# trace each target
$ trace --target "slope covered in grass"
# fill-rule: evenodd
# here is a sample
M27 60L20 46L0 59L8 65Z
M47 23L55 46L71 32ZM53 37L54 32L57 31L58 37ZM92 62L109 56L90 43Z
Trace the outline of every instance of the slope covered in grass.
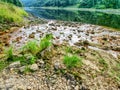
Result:
M23 21L23 18L28 15L27 14L22 8L17 7L12 4L9 4L4 2L0 2L0 24L8 24L14 23L15 24L19 24L23 23L24 19ZM0 25L1 26L3 25Z
M20 0L0 0L1 1L9 3L11 3L17 6L22 7L22 2L21 4Z

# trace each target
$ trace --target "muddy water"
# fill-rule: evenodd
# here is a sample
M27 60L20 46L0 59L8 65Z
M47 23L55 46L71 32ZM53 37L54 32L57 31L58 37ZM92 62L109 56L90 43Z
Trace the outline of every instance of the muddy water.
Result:
M73 46L75 46L74 45L78 47L85 46L84 42L87 42L88 49L89 48L96 50L101 50L111 54L112 55L116 58L118 58L118 55L120 55L120 32L114 31L104 27L87 24L83 24L70 22L57 21L53 21L53 20L51 21L46 22L48 23L36 25L27 27L23 27L18 30L15 31L7 34L6 37L9 36L9 40L8 41L10 45L14 45L15 49L17 50L24 46L28 41L33 40L39 41L42 37L48 33L52 33L54 37L53 42L55 44L63 44L61 43L66 42Z

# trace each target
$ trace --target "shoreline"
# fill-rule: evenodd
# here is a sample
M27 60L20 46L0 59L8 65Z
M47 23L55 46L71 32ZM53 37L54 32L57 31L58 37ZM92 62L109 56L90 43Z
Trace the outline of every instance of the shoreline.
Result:
M58 10L56 9L61 10L71 10L69 11L73 10L77 11L75 10L80 11L84 11L97 12L101 12L109 14L113 14L120 15L120 9L102 9L88 8L77 8L63 7L23 7L26 8L36 8L49 9L54 9Z
M59 89L64 89L68 88L72 90L76 88L76 90L82 89L84 88L87 90L91 89L90 90L98 88L103 89L119 89L119 70L115 70L120 68L118 65L120 63L119 59L120 59L119 53L120 54L119 40L120 36L120 32L116 31L112 31L106 28L99 26L87 24L82 24L75 22L58 21L50 20L40 24L39 23L30 25L20 28L14 32L8 33L8 35L3 36L3 41L8 41L6 40L4 39L8 36L9 40L8 40L9 45L6 47L8 48L12 45L14 45L13 49L12 47L13 52L12 54L13 58L9 60L8 56L5 55L2 59L0 56L0 65L3 65L4 65L4 69L3 66L2 66L2 70L0 73L0 87L3 89L9 88L10 85L13 90L18 88L24 90L29 89L34 90L41 89L39 90ZM38 51L39 49L35 46L42 46L38 44L41 44L40 40L44 38L47 34L53 35L51 41L52 42L51 46L50 46L35 54L34 53L36 51L36 47ZM74 66L74 64L70 63L71 67L73 64L73 68L68 68L65 63L64 59L67 57L69 61L76 57L77 59L82 60ZM28 44L30 47L30 49L25 47L24 46ZM29 50L25 51L24 51L22 47ZM1 61L9 62L9 64L4 63ZM27 63L31 60L32 64ZM46 42L46 39L42 40ZM96 84L100 84L97 87ZM35 43L35 41L37 42L39 43ZM19 51L21 52L17 52L17 50ZM34 41L31 43L29 42ZM30 52L31 50L33 53ZM5 77L6 79L3 78ZM107 85L108 87L105 86Z

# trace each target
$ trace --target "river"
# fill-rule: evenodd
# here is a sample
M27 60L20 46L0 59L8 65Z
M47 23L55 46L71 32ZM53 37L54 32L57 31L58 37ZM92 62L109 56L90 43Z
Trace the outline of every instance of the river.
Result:
M96 25L105 26L118 29L119 31L120 29L120 14L116 14L115 12L113 13L107 13L104 11L105 12L93 11L90 10L86 11L76 10L72 9L74 10L60 9L56 9L40 8L25 8L26 11L38 17L46 19L58 20L67 21L71 21L84 23Z

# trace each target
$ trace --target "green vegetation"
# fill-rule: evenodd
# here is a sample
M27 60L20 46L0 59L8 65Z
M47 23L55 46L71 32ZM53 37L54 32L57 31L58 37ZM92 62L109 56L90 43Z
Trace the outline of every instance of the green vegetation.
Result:
M36 61L37 57L33 56L32 54L28 54L28 56L23 55L20 60L21 64L22 65L26 65L24 66L34 64ZM20 57L19 56L19 58L20 58Z
M40 43L36 41L31 41L26 44L23 48L23 51L28 53L28 52L34 55L35 57L37 53L42 51L47 48L53 43L51 43L52 35L51 34L47 34L43 39L41 39Z
M83 49L79 49L72 47L69 46L65 47L65 49L66 53L79 54L85 52L84 47Z
M52 37L52 34L48 34L42 39L41 39L40 43L38 43L35 41L31 41L29 42L24 46L22 51L21 52L20 57L19 54L17 55L14 54L14 48L12 47L8 48L5 52L5 54L7 58L6 60L2 61L0 61L0 71L10 64L11 63L16 61L20 61L20 62L22 66L26 66L31 65L35 63L38 57L37 56L38 53L42 53L40 52L47 48L51 45L52 45L51 41ZM29 70L29 68L27 68L25 72L28 72Z
M120 1L118 0L81 0L80 5L79 7L82 8L97 8L101 9L110 8L120 8Z
M108 8L120 8L120 0L43 0L45 1L41 0L32 0L28 1L26 0L22 0L22 2L23 2L25 6L36 6L34 7L38 6L36 7L50 6L57 7L55 6L60 7L66 7L70 6L71 7L72 6L82 8L99 8L103 9Z
M82 59L75 55L70 56L66 55L65 57L64 55L64 61L63 61L67 68L72 68L77 66L82 65Z
M38 15L45 17L43 18L53 19L67 21L72 21L85 23L97 25L110 27L118 29L120 29L120 10L114 9L110 10L112 9L103 10L91 9L78 9L72 8L74 9L66 8L61 8L63 9L59 8L60 9L56 8L47 9L49 8L44 9L43 7L43 10L36 8L32 8L32 13L40 14Z
M23 21L24 22L23 18L28 15L22 8L17 7L12 4L7 3L3 2L0 2L0 24L3 24L4 27L4 24L8 24L7 26L10 26L8 25L12 23L20 25L22 25Z
M44 50L45 49L51 45L52 44L51 40L52 38L52 34L49 34L45 36L40 42L40 51Z
M7 48L9 49L5 51L5 52L7 56L8 60L13 60L13 56L14 58L13 53L13 47L9 47L11 48Z
M107 62L102 58L100 58L99 61L100 64L103 65L104 68L107 68L108 66Z
M4 22L10 23L11 22L15 22L19 23L23 21L23 17L28 15L27 14L23 9L22 9L15 6L11 4L0 2L0 23L6 23Z
M6 61L0 61L0 71L1 71L10 64Z
M30 52L31 54L36 55L36 52L37 54L39 50L38 43L35 41L30 41L23 47L24 51Z
M8 3L11 3L17 6L18 6L22 7L22 3L18 0L0 0L1 1Z

